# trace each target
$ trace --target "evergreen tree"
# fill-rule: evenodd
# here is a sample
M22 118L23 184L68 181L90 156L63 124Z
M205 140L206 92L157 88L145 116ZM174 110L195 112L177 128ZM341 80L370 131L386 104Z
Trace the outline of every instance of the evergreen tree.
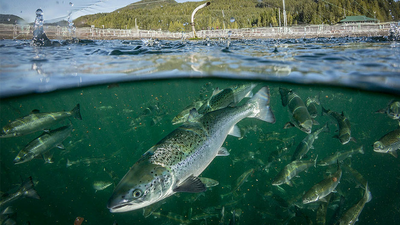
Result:
M159 2L155 1L144 0L109 13L101 13L93 15L89 15L78 18L73 22L79 27L95 25L95 27L102 28L103 24L105 28L130 29L135 28L135 17L140 29L151 29L155 30L159 29L173 31L191 31L190 21L193 10L198 6L205 2L195 2L177 3L173 0L167 0L162 3L162 8ZM338 22L346 16L363 15L373 18L375 17L382 22L389 21L398 21L400 18L400 2L392 0L300 0L296 1L285 1L286 5L287 21L288 25L299 24L334 24ZM279 26L279 8L281 13L281 20L283 23L283 8L281 0L213 0L209 6L197 12L195 20L195 26L196 30L215 28L223 28L224 21L226 28L234 29L241 28ZM235 18L235 22L230 22L231 17Z

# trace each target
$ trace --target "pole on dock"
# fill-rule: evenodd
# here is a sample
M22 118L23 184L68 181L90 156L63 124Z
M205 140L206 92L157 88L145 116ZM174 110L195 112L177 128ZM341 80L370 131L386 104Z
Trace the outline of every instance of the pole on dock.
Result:
M195 30L194 17L197 11L201 9L210 5L210 2L207 2L197 7L193 12L191 18L191 24L193 32L194 39L195 38L197 38Z
M283 23L284 28L284 32L286 32L287 22L286 12L285 7L285 0L281 0L283 1L283 15L284 25Z

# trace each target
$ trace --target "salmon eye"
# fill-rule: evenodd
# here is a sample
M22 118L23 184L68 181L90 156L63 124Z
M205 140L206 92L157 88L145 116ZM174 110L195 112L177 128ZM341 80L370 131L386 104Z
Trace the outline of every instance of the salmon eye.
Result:
M141 190L137 189L133 191L132 195L134 198L138 198L142 196L142 194L143 194Z
M381 144L382 143L377 142L375 143L374 144L374 148L378 149L382 149L383 148Z

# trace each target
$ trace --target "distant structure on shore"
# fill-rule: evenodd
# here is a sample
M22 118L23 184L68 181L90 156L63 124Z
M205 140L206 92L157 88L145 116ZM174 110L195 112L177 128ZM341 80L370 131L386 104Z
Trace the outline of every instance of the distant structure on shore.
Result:
M343 23L347 24L352 23L379 23L379 20L362 15L358 15L360 16L346 16L346 18L339 21L339 23Z
M356 36L360 37L373 36L387 36L392 26L392 23L343 23L335 25L311 25L301 26L281 27L247 28L239 29L202 30L196 31L196 35L200 38L220 38L229 37L233 39L248 39L271 38L275 39L298 38L333 37L337 37ZM167 39L184 39L193 38L193 32L173 32L133 29L106 29L91 27L86 27L82 28L76 28L75 37L79 39L101 40L120 39L127 40L148 38ZM27 25L22 25L0 24L0 38L7 39L31 39L33 35L33 26ZM54 26L45 26L46 33L47 37L51 39L62 40L71 39L71 34L68 30L68 27Z

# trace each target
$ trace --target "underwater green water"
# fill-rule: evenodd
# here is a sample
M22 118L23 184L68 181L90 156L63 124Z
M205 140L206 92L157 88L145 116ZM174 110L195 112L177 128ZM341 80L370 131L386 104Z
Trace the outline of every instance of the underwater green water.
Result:
M113 214L105 206L112 193L114 186L95 192L92 184L96 181L113 182L110 171L115 175L114 180L118 182L141 155L179 125L171 125L171 119L191 103L201 97L210 96L214 87L225 88L232 85L251 82L242 80L182 79L123 83L116 85L102 85L64 90L41 94L0 99L0 127L18 118L25 116L35 109L45 112L54 112L71 109L79 102L83 120L72 119L63 121L60 126L72 123L75 131L63 142L66 150L52 149L54 163L46 165L42 159L34 159L26 163L14 165L13 160L23 147L42 133L40 132L18 137L0 139L0 189L2 193L16 191L22 180L32 175L40 200L27 198L19 199L11 204L15 212L11 217L19 224L72 224L77 216L85 218L84 224L113 224L115 220L120 224L178 224L188 221L192 224L220 224L221 210L224 205L224 224L229 224L234 209L237 214L235 224L304 224L315 223L316 212L304 206L293 219L287 221L295 198L326 177L326 171L336 171L336 166L311 168L294 179L295 186L281 185L279 189L271 184L274 177L289 162L297 146L307 134L296 128L283 129L286 122L291 121L287 107L282 107L279 87L291 88L303 99L320 94L320 101L325 108L344 113L351 120L352 136L358 141L343 145L333 137L336 132L335 122L327 116L320 116L322 107L318 106L319 115L315 118L320 124L314 130L329 122L330 133L321 133L308 154L308 159L321 159L334 153L364 146L365 154L355 154L351 159L352 167L361 173L368 182L373 197L372 201L366 204L356 224L395 224L400 219L400 160L388 154L375 153L372 148L373 143L387 133L398 128L398 122L383 114L374 113L380 109L385 108L390 101L400 97L352 89L336 88L327 86L297 85L282 83L260 82L253 92L264 86L269 86L271 94L271 106L276 118L276 124L271 124L253 119L245 119L238 123L244 137L240 139L228 135L224 145L230 152L229 156L216 158L200 176L216 179L220 184L201 194L180 193L170 197L153 214L145 219L142 209L130 212ZM351 175L344 171L338 191L345 196L344 211L363 197L363 189L357 188ZM237 178L250 169L255 169L238 191L237 195L221 196L231 191L236 185ZM145 108L156 105L160 108L155 112L146 112ZM331 218L335 208L328 208L327 221ZM209 218L198 220L191 219L202 214ZM67 167L67 160L79 163ZM184 220L173 219L171 215L179 215ZM274 159L270 153L282 152ZM153 216L161 211L161 216Z

